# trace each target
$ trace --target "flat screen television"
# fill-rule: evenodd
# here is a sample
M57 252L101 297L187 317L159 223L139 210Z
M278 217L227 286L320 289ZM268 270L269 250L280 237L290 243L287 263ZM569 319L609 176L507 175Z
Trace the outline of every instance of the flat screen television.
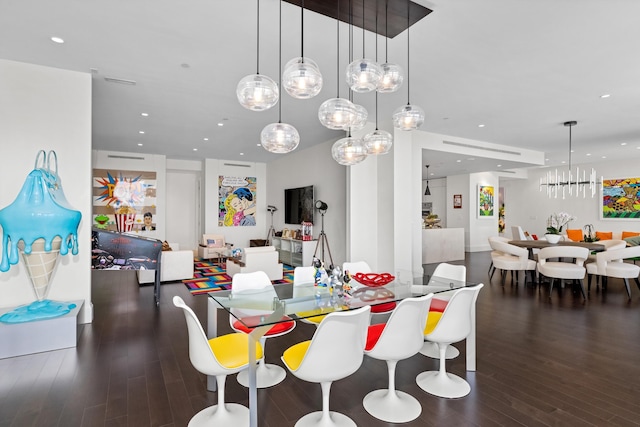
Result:
M299 188L285 189L285 224L300 224L304 221L313 223L314 203L314 186L308 186Z

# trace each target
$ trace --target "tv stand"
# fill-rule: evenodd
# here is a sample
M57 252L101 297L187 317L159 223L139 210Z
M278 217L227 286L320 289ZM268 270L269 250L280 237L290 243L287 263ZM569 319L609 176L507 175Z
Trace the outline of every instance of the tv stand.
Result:
M293 267L302 266L311 266L312 264L314 249L317 243L317 240L306 241L280 237L272 237L272 245L275 247L279 254L279 259L281 263L289 265Z

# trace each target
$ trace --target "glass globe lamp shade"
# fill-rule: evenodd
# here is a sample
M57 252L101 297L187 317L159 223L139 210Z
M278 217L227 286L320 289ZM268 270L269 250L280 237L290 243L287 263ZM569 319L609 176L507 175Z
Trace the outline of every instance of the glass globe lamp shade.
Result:
M379 64L374 61L367 59L359 59L350 63L347 68L346 75L346 80L351 89L356 92L363 93L375 90L382 76L382 69Z
M349 166L357 164L366 159L367 154L361 139L353 137L345 137L335 142L332 147L332 156L336 162L342 165Z
M352 118L350 127L351 131L357 131L365 127L367 121L368 115L366 108L358 104L354 104L355 113Z
M291 125L284 123L271 123L264 127L261 133L261 144L268 152L280 154L288 153L296 149L300 141L300 137L296 128Z
M366 135L363 139L363 143L367 154L371 154L375 155L380 154L385 154L389 152L393 144L393 138L391 134L383 130L375 130L375 131Z
M413 105L406 105L399 108L393 113L393 124L396 129L408 131L417 129L424 123L425 117L425 113L419 106Z
M289 61L285 66L282 78L282 84L287 93L291 96L298 99L308 99L314 97L321 91L323 84L323 79L318 66L313 60L306 58L298 57Z
M252 74L241 79L237 86L236 92L239 103L244 107L253 111L262 111L267 110L277 104L279 97L279 90L277 85L274 80L266 76L258 74Z
M337 130L345 130L350 126L352 119L356 113L354 104L348 100L343 98L332 98L322 103L318 111L318 117L322 125L330 129Z
M399 65L390 63L385 63L381 65L382 71L382 75L378 83L377 87L377 91L381 93L389 93L397 91L401 86L403 82L404 78L402 69Z

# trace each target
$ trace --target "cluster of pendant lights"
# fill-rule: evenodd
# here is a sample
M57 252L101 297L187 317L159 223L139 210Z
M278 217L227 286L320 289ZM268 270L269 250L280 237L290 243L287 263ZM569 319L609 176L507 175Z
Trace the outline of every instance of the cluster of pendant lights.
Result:
M376 61L364 58L364 0L363 2L363 58L351 62L346 69L346 80L352 92L363 93L376 91L376 130L361 138L351 137L351 132L360 130L367 124L368 112L364 107L339 96L339 82L337 97L329 99L320 106L318 116L321 124L330 129L347 131L347 136L335 142L332 148L332 156L341 165L352 165L362 162L368 155L384 154L390 151L393 141L392 134L378 129L377 116L378 93L389 93L397 91L403 83L403 70L399 65L387 62L378 65L377 58L377 17L376 21ZM259 0L256 0L258 9L258 61L257 72L243 78L238 84L236 92L240 105L252 111L266 111L278 103L280 92L277 87L281 86L292 98L309 99L320 93L323 85L323 79L318 66L314 61L304 56L304 0L301 6L301 56L288 61L283 72L280 65L280 85L272 79L259 73ZM296 129L291 125L281 122L281 107L279 107L279 122L267 125L261 133L261 144L267 151L275 153L287 153L294 150L299 144L300 138ZM394 127L401 130L415 130L424 122L424 113L420 107L412 106L408 101L407 105L396 110L393 115ZM279 64L281 65L282 6L280 1L280 53ZM337 21L338 58L339 56L339 19ZM407 33L409 30L409 13L407 9ZM407 51L409 49L409 39L407 34Z

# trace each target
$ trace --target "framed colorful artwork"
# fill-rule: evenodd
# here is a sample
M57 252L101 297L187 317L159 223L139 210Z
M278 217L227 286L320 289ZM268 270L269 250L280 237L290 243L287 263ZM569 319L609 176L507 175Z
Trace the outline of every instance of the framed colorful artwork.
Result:
M622 179L615 179L603 180L601 203L601 219L624 220L636 220L640 219L640 178L624 178Z
M460 194L457 194L453 195L453 208L456 209L461 209L462 207L462 195Z
M495 194L495 190L493 186L478 185L478 218L493 218L495 214L494 198Z

